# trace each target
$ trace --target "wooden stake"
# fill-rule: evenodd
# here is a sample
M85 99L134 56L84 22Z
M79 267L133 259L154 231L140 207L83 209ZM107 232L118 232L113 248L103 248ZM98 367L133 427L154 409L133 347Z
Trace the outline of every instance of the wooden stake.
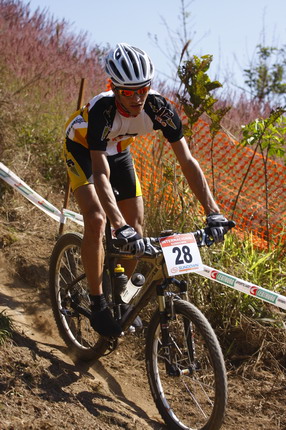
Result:
M70 184L70 180L68 174L67 175L67 180L65 190L65 194L64 198L63 209L65 209L68 207L70 194L71 188ZM84 91L85 83L85 78L82 78L81 81L78 98L77 106L77 110L81 108L82 104ZM64 230L64 223L62 222L61 221L59 231L59 235L62 235Z

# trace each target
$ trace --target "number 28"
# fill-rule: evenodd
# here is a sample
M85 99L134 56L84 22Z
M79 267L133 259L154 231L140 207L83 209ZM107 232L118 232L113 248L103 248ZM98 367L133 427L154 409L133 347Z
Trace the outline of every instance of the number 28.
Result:
M176 265L178 265L186 263L191 263L193 259L193 258L190 252L190 248L187 246L183 246L182 249L178 247L174 247L172 251L172 252L177 254L175 262Z

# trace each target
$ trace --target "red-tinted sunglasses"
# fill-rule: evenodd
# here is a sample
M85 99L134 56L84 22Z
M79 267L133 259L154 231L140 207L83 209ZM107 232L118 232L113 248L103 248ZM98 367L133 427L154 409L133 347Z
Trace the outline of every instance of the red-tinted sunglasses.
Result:
M146 94L148 93L150 89L150 85L137 89L124 89L116 88L117 92L121 95L125 96L126 97L131 97L136 93L141 96Z

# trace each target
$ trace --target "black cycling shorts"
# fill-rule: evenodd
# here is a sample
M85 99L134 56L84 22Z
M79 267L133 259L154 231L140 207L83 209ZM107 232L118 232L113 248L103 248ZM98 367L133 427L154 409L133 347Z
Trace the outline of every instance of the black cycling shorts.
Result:
M122 152L112 156L107 156L110 168L110 181L114 190L116 190L115 195L117 201L128 199L142 195L141 187L135 169L129 147ZM92 166L90 154L90 151L82 145L67 138L64 148L64 156L70 180L72 191L76 190L80 186L93 183Z

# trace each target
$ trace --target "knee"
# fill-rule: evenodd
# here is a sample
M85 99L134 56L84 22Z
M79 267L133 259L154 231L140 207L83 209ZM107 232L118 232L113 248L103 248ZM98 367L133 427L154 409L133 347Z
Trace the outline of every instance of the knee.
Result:
M104 213L100 212L97 212L91 211L85 214L84 215L84 222L85 234L87 233L95 240L101 240L104 234L105 229L106 217Z

